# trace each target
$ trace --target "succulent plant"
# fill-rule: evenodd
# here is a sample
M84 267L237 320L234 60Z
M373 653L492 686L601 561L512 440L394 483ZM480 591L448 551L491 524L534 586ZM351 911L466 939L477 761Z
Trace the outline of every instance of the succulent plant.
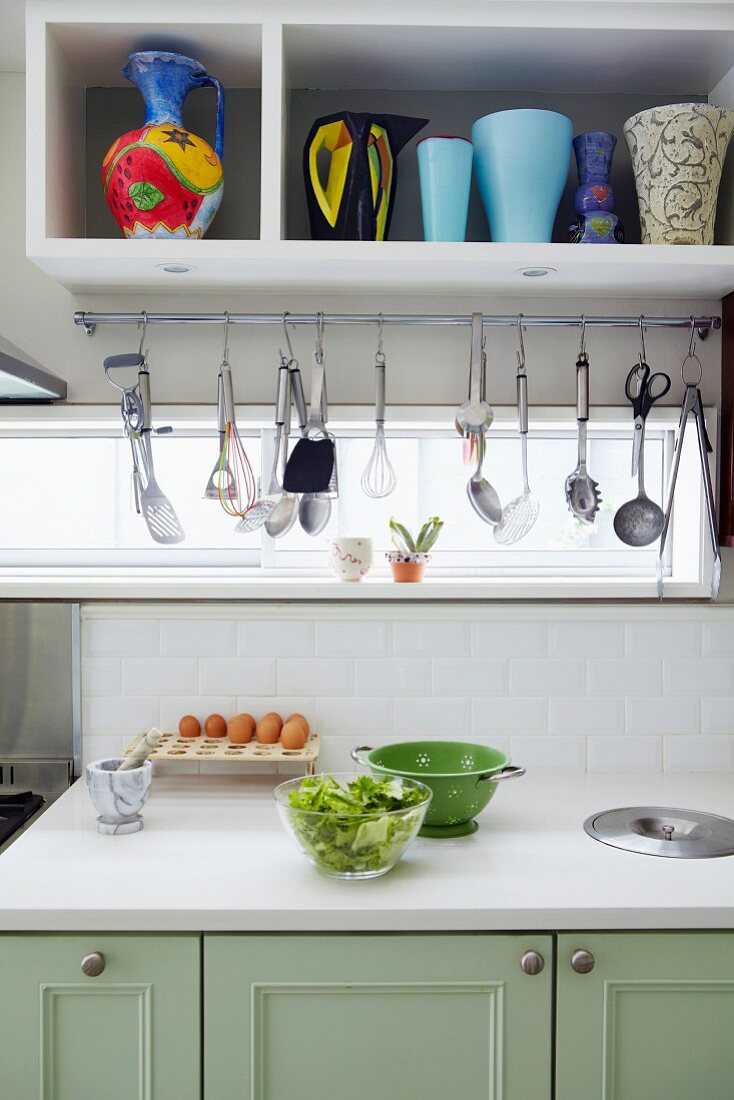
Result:
M434 545L444 525L443 521L437 516L428 518L421 528L417 536L413 537L407 528L392 517L389 522L389 527L392 534L392 542L399 552L406 556L427 553Z

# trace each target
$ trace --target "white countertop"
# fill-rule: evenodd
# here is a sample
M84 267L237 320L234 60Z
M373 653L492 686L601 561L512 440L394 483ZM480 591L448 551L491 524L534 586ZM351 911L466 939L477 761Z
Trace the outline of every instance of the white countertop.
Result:
M734 928L734 857L700 860L654 858L617 850L588 838L581 825L592 812L627 805L667 805L734 816L734 775L560 776L535 774L500 791L480 819L480 829L473 837L441 841L418 838L392 872L374 880L345 882L324 878L307 863L279 822L270 793L273 781L246 776L158 778L144 812L145 830L131 836L109 837L95 833L95 814L81 780L0 856L0 930L45 931L380 931Z

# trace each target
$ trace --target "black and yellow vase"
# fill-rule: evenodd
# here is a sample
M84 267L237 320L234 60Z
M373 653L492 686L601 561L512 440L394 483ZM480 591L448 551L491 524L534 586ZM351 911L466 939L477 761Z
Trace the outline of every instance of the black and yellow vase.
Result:
M304 147L304 174L312 240L362 240L381 241L387 239L397 179L396 158L407 142L430 121L402 116L339 112L317 119L313 124ZM325 186L320 175L320 155L325 151L330 155Z

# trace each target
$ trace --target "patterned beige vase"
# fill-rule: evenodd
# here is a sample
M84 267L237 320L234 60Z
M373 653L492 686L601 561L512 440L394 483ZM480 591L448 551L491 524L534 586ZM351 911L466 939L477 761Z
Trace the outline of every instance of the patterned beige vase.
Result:
M713 244L717 200L723 164L734 125L734 112L708 103L686 103L653 108L634 115L624 124L624 133L631 154L635 176L643 244Z

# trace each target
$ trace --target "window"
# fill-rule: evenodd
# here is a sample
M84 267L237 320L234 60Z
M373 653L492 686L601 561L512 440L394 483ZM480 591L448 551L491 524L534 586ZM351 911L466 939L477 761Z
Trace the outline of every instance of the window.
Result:
M394 409L388 432L388 451L398 475L398 487L389 498L370 500L361 491L360 480L373 445L369 412L333 409L331 425L338 439L340 494L325 532L311 539L296 525L284 539L270 540L263 530L242 536L216 501L203 499L203 490L216 459L218 443L210 409L157 410L157 421L173 423L174 434L153 437L156 478L173 503L186 534L185 542L170 547L155 544L132 506L130 446L120 433L116 410L95 409L83 414L73 407L45 411L8 410L0 421L0 498L4 504L0 532L0 569L73 570L192 570L192 577L221 569L243 576L329 576L327 542L336 532L372 537L375 551L372 579L389 576L381 553L390 547L387 523L392 514L416 530L428 515L439 514L447 523L433 554L431 578L521 579L531 584L541 578L558 584L583 580L587 594L603 594L601 582L654 581L657 545L633 550L619 542L611 525L617 507L637 493L637 481L630 476L630 410L597 410L590 425L588 468L600 485L602 502L595 525L583 525L569 513L564 496L564 481L576 464L576 428L571 410L534 410L528 445L529 481L540 504L540 515L531 533L513 546L502 546L469 506L465 487L473 469L465 443L448 428L454 410L415 410L414 419L399 423ZM704 594L705 554L700 520L702 506L694 433L688 433L666 572L682 595ZM489 435L484 471L505 503L522 492L520 448L512 409L499 410ZM653 500L662 501L675 440L675 410L655 409L648 424L645 464L646 489ZM251 464L268 481L272 456L272 428L243 409L239 424Z

